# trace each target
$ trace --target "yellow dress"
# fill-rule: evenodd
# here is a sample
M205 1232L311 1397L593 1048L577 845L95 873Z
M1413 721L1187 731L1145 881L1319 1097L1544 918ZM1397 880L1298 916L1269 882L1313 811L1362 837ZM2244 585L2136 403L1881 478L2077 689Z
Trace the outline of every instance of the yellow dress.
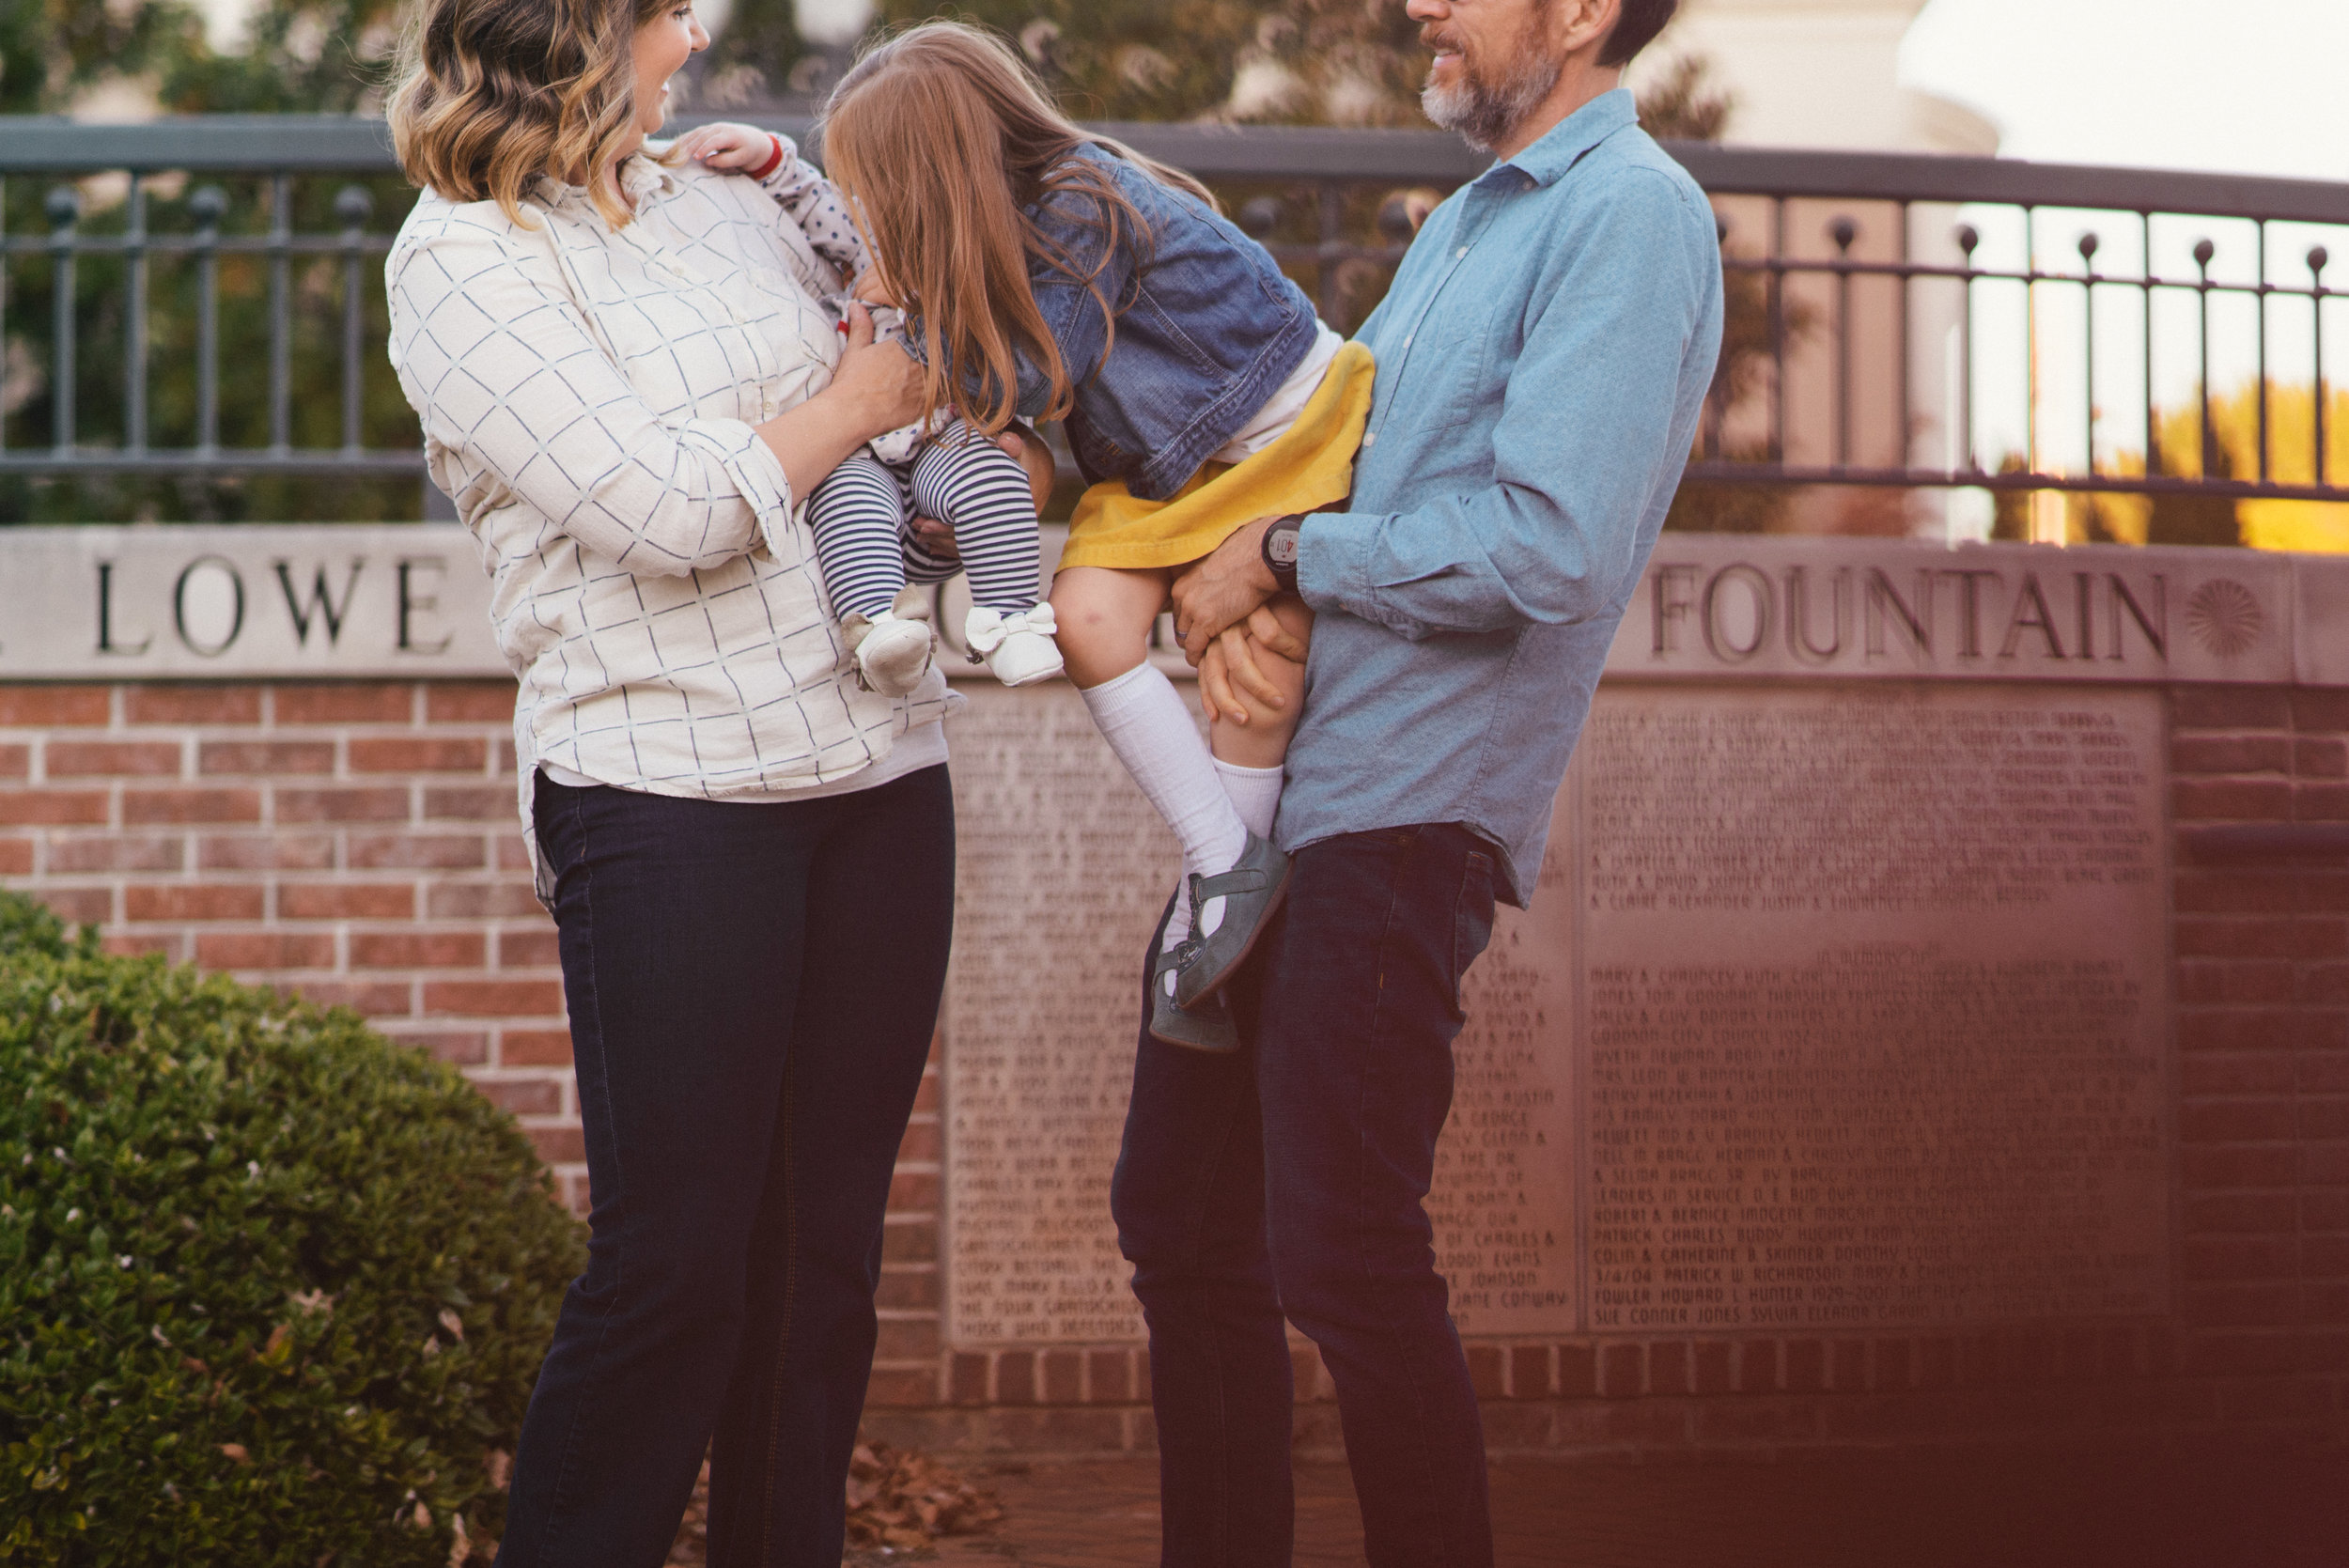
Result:
M1205 558L1236 530L1259 518L1313 512L1342 501L1350 493L1354 462L1370 410L1376 365L1368 349L1354 342L1342 346L1330 369L1292 427L1264 450L1236 465L1209 462L1164 502L1133 497L1123 480L1105 481L1089 489L1077 504L1060 566L1140 569L1175 567Z

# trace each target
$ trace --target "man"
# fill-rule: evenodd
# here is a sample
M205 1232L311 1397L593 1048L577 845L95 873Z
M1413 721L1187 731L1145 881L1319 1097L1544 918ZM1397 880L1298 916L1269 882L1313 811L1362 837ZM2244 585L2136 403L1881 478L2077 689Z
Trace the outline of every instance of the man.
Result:
M1316 1343L1334 1381L1373 1568L1486 1568L1493 1554L1479 1412L1423 1206L1451 1096L1460 976L1488 940L1495 896L1521 906L1533 888L1554 799L1610 645L1676 489L1719 349L1721 288L1715 220L1700 189L1640 130L1621 70L1670 20L1677 0L1408 0L1436 57L1423 100L1431 117L1497 155L1495 166L1432 213L1361 337L1378 359L1376 402L1347 511L1263 521L1241 532L1175 587L1177 627L1192 658L1292 581L1318 616L1275 836L1294 862L1287 902L1227 991L1246 1049L1214 1056L1143 1039L1112 1203L1150 1328L1167 1564L1179 1568L1278 1568L1290 1560L1292 1390L1283 1313Z

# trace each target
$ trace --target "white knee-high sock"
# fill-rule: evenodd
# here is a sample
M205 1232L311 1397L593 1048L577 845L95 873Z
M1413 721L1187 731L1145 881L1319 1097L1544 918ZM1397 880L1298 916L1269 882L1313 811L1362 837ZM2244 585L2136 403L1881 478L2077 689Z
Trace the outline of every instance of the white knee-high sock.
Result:
M1233 868L1246 846L1248 827L1233 802L1190 709L1168 677L1147 662L1081 693L1089 711L1114 753L1174 831L1183 849L1185 875L1214 876ZM1168 935L1169 946L1189 933L1188 899L1178 899Z
M1226 791L1247 828L1260 838L1270 839L1284 776L1283 767L1254 768L1230 763L1219 758L1214 765Z

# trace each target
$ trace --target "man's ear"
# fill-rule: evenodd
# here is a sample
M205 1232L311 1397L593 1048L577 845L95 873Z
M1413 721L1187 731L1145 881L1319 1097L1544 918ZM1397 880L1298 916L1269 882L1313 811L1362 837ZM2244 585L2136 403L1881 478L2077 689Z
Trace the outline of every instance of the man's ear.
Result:
M1558 40L1563 54L1570 55L1601 50L1621 18L1623 0L1556 0Z

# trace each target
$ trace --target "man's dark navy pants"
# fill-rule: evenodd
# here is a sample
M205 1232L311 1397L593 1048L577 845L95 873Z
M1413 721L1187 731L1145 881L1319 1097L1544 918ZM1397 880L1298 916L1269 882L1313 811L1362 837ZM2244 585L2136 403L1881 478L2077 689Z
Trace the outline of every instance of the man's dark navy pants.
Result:
M1423 1204L1453 1093L1452 1044L1464 1023L1458 984L1491 935L1496 855L1488 843L1457 824L1428 824L1338 836L1298 851L1288 902L1229 991L1244 1048L1224 1057L1160 1044L1144 1031L1112 1203L1149 1326L1167 1568L1288 1568L1294 1513L1290 1463L1293 1397L1283 1314L1316 1343L1334 1382L1372 1568L1488 1568L1493 1560L1481 1420Z

